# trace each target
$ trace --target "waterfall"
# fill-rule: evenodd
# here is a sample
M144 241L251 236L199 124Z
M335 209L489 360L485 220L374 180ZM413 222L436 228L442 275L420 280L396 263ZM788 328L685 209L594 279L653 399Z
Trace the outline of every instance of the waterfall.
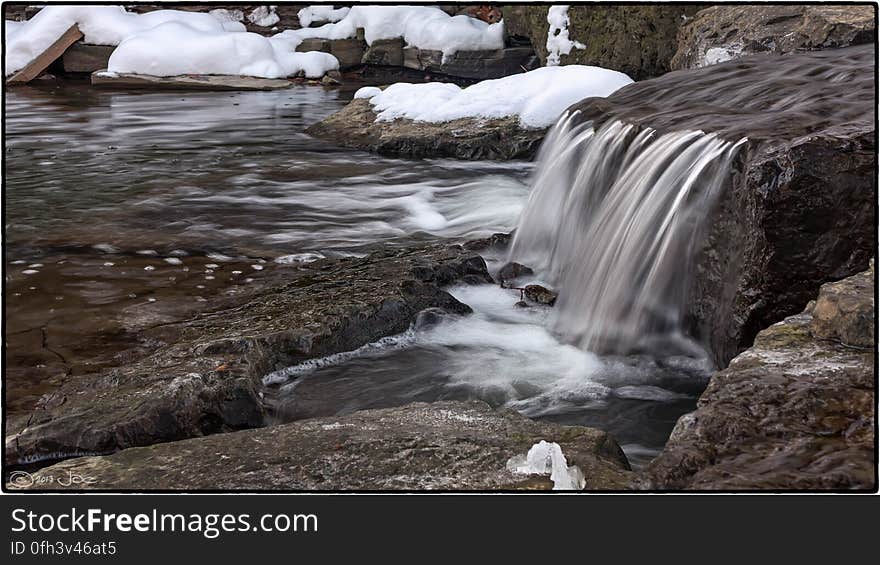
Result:
M668 354L694 352L682 329L694 263L713 207L731 174L732 161L746 139L734 143L700 131L660 132L614 120L596 129L591 122L578 123L577 112L562 117L543 143L532 192L519 221L509 259L530 266L561 292L555 310L555 330L587 351L610 353L658 351Z

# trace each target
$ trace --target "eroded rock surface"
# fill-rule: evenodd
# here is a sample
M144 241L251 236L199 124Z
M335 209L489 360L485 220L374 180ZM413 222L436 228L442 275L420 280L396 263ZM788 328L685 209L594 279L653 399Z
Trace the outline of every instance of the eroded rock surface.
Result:
M448 157L471 160L482 159L504 160L530 157L535 153L547 129L529 129L521 127L517 116L495 119L481 119L465 118L442 123L420 122L402 118L391 121L375 121L376 116L369 101L364 99L355 99L340 111L307 129L307 133L346 147L368 150L381 154L415 158L428 157Z
M689 324L693 333L708 343L720 367L749 345L759 330L801 310L823 283L838 280L864 270L876 247L875 218L876 199L874 107L874 47L861 46L780 56L759 55L695 70L671 72L661 77L628 85L609 97L587 99L571 108L582 112L579 118L601 124L614 119L660 130L703 130L730 140L748 140L710 224L709 239L700 258L690 300Z
M664 451L647 470L656 489L875 489L876 481L874 469L875 349L824 338L825 323L816 324L816 306L776 324L759 333L753 347L736 357L727 368L713 376L695 411L679 420ZM874 275L872 271L823 287L819 300L833 292L838 302L860 306L856 310L873 309ZM864 319L838 316L836 337L853 335L861 343ZM824 328L816 336L814 328ZM869 333L873 335L873 317Z
M835 48L874 42L876 35L874 7L853 5L772 5L720 5L707 8L699 12L680 30L678 48L671 62L672 69L697 68L753 54L764 53L781 54L804 50Z
M482 258L457 246L437 245L402 249L383 249L363 258L318 261L285 276L284 282L271 285L244 300L232 298L211 311L184 322L158 326L144 332L143 338L154 343L154 353L109 371L71 377L56 390L44 396L30 414L12 418L5 424L7 465L93 453L106 453L135 446L263 425L263 407L259 391L261 377L271 371L317 357L348 350L406 330L421 310L434 307L461 314L471 310L440 288L456 282L492 282Z
M64 489L52 478L74 475L90 479L76 488L103 489L223 489L346 490L443 489L466 490L505 489L548 489L552 486L547 476L514 474L507 470L506 461L516 455L524 455L533 444L542 440L558 442L569 465L576 465L585 473L587 490L632 489L635 479L619 446L605 433L594 429L532 421L510 410L496 411L483 402L474 401L412 404L395 408L357 412L346 416L305 420L293 423L123 450L111 456L71 459L36 472L30 487L50 489Z

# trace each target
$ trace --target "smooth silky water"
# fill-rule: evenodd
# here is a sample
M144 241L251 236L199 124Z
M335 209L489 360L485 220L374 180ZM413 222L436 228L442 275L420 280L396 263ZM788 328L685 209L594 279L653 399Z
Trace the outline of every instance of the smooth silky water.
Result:
M6 249L10 410L26 410L64 374L93 371L124 362L125 322L135 311L141 320L155 309L157 323L185 316L193 303L207 302L317 258L364 254L370 245L472 239L519 227L510 257L489 256L493 271L509 258L535 266L536 274L514 283L539 282L562 291L556 307L517 308L520 292L490 285L453 287L449 292L474 309L472 316L420 320L408 333L350 352L265 376L276 422L421 401L476 398L538 418L606 429L620 441L634 466L642 466L661 449L679 415L691 411L711 369L700 349L681 334L677 322L693 248L735 146L695 132L666 137L618 124L597 131L562 121L544 144L537 172L532 164L389 159L335 147L302 134L305 127L342 107L352 93L305 87L266 93L123 93L67 85L50 89L18 88L7 96Z

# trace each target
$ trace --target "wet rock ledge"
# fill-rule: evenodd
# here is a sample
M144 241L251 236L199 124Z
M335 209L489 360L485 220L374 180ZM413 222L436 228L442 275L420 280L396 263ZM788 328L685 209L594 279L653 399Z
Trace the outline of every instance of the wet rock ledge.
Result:
M538 129L522 128L517 116L494 119L464 118L442 123L419 122L407 119L377 122L369 100L355 99L340 111L306 129L307 133L345 147L368 150L379 154L410 158L433 157L448 157L466 160L506 160L518 158L529 158L535 154L546 133L546 128Z
M105 372L75 376L44 397L30 414L11 418L6 423L6 465L17 465L91 454L104 454L131 447L260 426L264 423L264 408L260 392L262 375L313 358L349 350L406 330L421 309L440 308L456 313L470 313L470 309L441 288L457 282L491 282L482 257L459 246L431 245L398 249L384 248L366 257L319 261L284 274L284 278L246 297L221 300L216 309L180 323L165 324L142 332L141 338L151 352Z
M362 411L345 416L305 420L294 423L130 449L109 456L77 458L54 465L32 474L32 481L9 485L13 488L65 489L56 479L77 476L88 480L75 488L122 490L133 489L373 490L411 489L424 490L550 489L552 484L547 476L514 474L507 470L506 463L512 456L525 454L532 445L542 439L559 443L570 465L577 465L585 474L587 490L627 489L633 487L634 477L619 446L604 432L587 428L536 422L508 410L496 411L480 401L460 402L417 403L390 409Z
M648 474L655 488L711 490L776 489L794 490L845 489L876 489L874 438L875 398L874 377L876 350L874 339L874 294L875 276L874 269L822 287L818 299L804 311L758 333L754 346L736 357L727 368L713 376L695 411L680 418L663 453L649 466Z

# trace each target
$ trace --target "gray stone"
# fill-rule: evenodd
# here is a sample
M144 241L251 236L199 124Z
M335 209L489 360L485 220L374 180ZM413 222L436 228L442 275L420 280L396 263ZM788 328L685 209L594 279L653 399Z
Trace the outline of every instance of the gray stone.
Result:
M413 47L408 47L403 50L405 67L448 76L481 80L499 78L513 74L518 74L537 68L540 64L531 47L515 47L496 50L466 51L459 51L452 54L444 60L442 52L434 50L423 50Z
M874 370L875 350L862 350L810 335L815 319L808 311L771 326L759 333L753 347L736 357L726 369L714 375L699 401L697 410L679 420L664 451L649 465L648 474L655 488L667 489L734 490L757 489L876 489L874 438ZM850 280L846 291L838 284L837 292L846 294L849 301L873 308L873 287ZM858 327L862 321L850 319Z
M543 286L535 284L531 284L524 287L524 291L525 297L534 302L545 305L550 306L554 305L558 297L557 293Z
M360 66L366 47L366 43L361 39L356 38L331 40L325 39L312 38L303 40L296 48L296 52L302 52L317 51L329 53L336 57L339 62L339 69L349 69L355 67Z
M369 490L432 490L549 489L552 485L548 476L514 474L505 467L512 456L524 455L533 444L543 440L559 443L569 465L579 466L586 478L586 490L631 489L638 485L619 446L606 433L593 429L532 421L510 410L495 411L481 401L414 404L396 408L363 411L343 416L299 421L283 425L129 449L104 457L84 457L63 462L33 473L31 487L64 490L57 478L75 475L89 480L74 487L89 489L200 489ZM28 488L28 483L19 481L8 488Z

